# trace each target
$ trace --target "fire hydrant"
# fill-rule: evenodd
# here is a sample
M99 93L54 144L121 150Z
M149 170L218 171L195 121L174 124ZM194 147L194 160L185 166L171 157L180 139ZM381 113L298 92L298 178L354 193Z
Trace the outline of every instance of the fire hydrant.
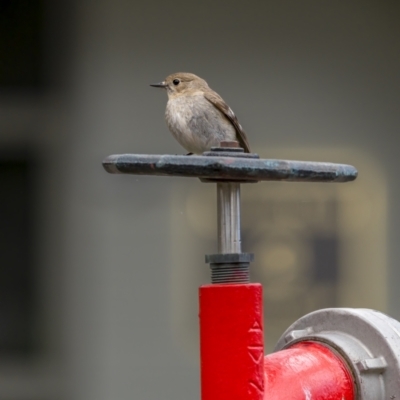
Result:
M333 182L346 182L354 180L357 176L356 168L348 165L314 162L261 159L255 154L244 153L235 142L222 142L220 147L213 148L201 156L141 155L129 154L108 156L102 164L108 173L197 177L203 182L214 182L217 187L218 253L206 256L206 262L210 264L211 274L211 284L199 287L200 346L201 366L201 400L361 400L400 399L400 323L381 313L365 309L328 309L316 311L301 318L292 324L280 338L272 354L264 356L264 350L262 285L258 283L250 283L249 267L254 255L242 252L240 222L240 184L261 181Z

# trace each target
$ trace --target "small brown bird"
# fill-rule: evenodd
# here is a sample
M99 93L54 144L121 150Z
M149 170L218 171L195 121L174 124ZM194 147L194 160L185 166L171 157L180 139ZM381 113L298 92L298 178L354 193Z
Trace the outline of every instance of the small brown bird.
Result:
M232 110L219 95L210 88L205 80L191 73L175 73L167 77L164 81L150 85L154 87L166 88L168 97L165 115L166 121L169 129L175 138L189 153L200 154L214 146L219 146L221 141L229 141L236 140L245 152L251 152L247 136Z

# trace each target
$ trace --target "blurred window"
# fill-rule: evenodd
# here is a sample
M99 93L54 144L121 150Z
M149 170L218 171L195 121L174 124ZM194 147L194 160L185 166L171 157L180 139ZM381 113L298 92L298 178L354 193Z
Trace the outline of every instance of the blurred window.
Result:
M40 88L43 84L44 79L43 56L43 25L44 21L43 4L43 0L0 0L0 52L1 56L0 67L0 88L5 89L35 89Z
M32 175L33 165L29 157L7 158L0 158L0 219L1 223L0 236L0 354L14 356L22 356L29 355L33 350L33 328L35 315L34 296L33 217L33 194Z

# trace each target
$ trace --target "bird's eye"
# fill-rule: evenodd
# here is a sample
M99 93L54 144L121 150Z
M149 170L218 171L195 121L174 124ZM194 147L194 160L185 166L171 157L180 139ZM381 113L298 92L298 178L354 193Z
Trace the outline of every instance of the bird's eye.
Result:
M180 82L180 80L178 79L174 79L173 82L174 85L178 85Z

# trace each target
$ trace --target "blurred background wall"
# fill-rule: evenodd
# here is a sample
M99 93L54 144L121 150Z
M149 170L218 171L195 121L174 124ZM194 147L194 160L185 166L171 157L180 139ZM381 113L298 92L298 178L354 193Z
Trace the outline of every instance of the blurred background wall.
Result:
M197 341L197 287L209 279L203 255L215 251L215 189L196 180L106 175L101 166L102 158L113 153L183 153L164 125L166 94L148 86L175 71L198 73L230 103L248 133L253 151L270 158L290 158L351 163L360 170L357 182L343 185L258 184L243 188L243 223L245 250L257 253L252 277L265 285L266 337L269 352L284 329L297 318L317 308L339 306L376 308L400 320L400 295L398 290L400 251L397 241L400 231L399 129L400 81L400 6L396 0L335 2L282 0L278 1L107 1L52 2L43 0L0 0L0 353L0 400L31 400L172 399L199 398L199 375Z

